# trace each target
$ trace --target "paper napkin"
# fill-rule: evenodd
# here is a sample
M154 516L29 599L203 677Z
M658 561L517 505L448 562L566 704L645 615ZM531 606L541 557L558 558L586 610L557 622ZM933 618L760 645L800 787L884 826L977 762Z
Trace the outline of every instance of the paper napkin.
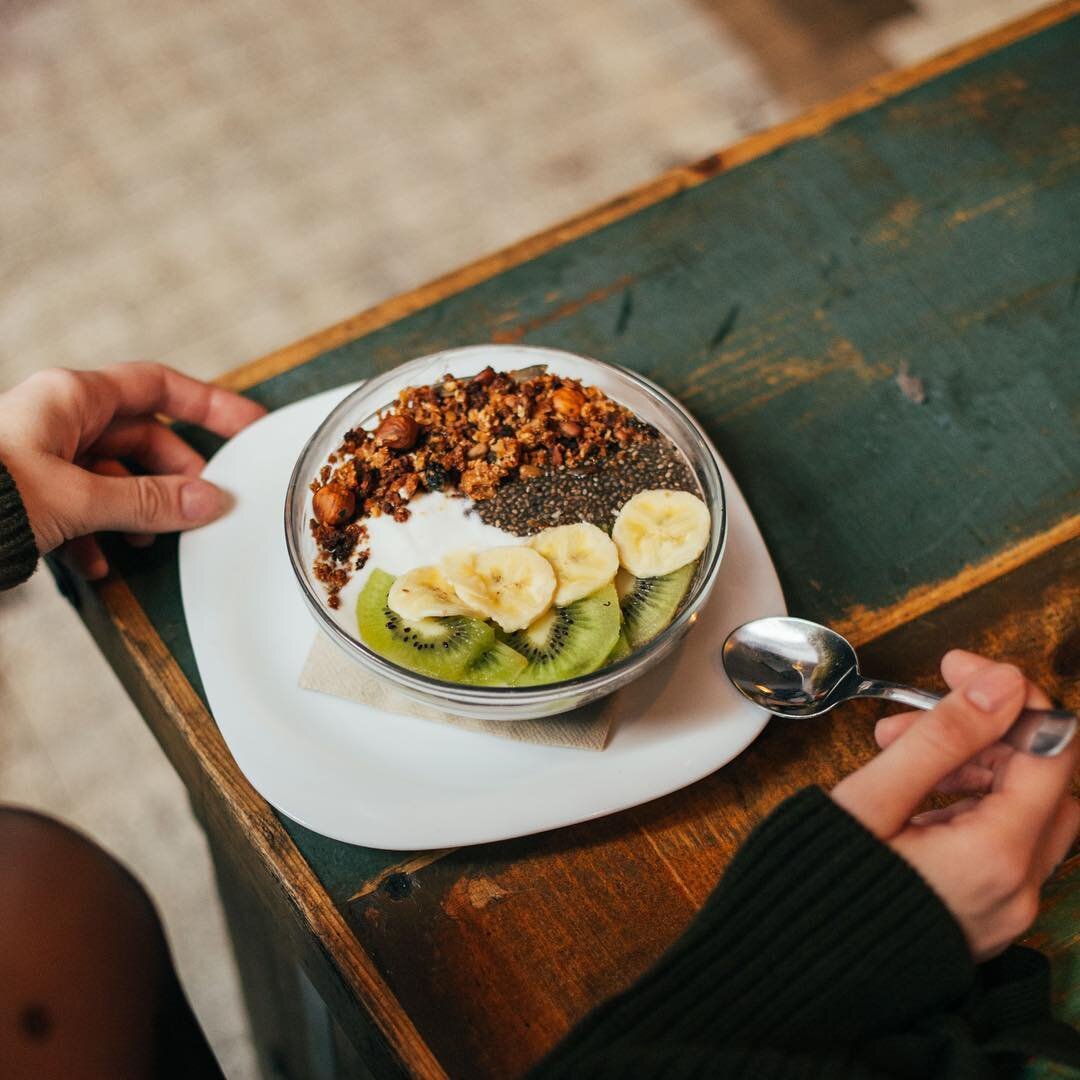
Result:
M536 744L602 751L607 742L614 715L615 701L613 696L565 714L533 720L501 721L485 720L456 716L413 701L397 692L388 684L349 658L321 632L311 647L299 679L301 688L319 691L385 711L434 721L465 729Z

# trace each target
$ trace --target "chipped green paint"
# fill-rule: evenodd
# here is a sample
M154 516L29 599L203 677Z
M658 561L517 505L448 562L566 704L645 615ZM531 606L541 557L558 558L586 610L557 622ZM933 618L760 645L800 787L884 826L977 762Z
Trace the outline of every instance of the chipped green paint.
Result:
M583 352L639 370L676 392L704 423L745 491L776 561L792 611L828 621L857 604L875 609L1053 524L1075 506L1080 444L1067 436L1080 404L1080 82L1075 77L1080 20L1074 19L937 80L547 254L257 386L252 394L272 408L436 349L502 338ZM122 565L128 582L187 676L199 685L180 605L173 540ZM327 842L286 821L291 834L338 902L400 856ZM927 402L917 406L902 395L893 378L905 361L926 386Z

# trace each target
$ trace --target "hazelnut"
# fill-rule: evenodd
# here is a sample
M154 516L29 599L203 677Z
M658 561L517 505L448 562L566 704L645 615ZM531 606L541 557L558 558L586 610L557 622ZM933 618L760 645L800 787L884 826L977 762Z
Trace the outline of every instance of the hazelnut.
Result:
M420 428L416 421L410 417L402 414L394 414L384 418L376 430L375 435L377 441L388 448L402 451L411 449L416 443L419 436Z
M356 500L353 492L339 483L331 482L318 490L313 499L313 509L316 519L323 525L338 527L349 521L355 512Z
M466 455L469 460L475 460L486 456L489 451L489 447L487 443L483 442L479 442L470 447Z
M566 386L555 391L552 396L552 404L556 413L561 416L566 416L570 417L579 416L586 401L585 396L579 391Z
M572 421L565 421L561 423L559 428L560 434L567 438L576 439L581 435L583 429L579 423Z

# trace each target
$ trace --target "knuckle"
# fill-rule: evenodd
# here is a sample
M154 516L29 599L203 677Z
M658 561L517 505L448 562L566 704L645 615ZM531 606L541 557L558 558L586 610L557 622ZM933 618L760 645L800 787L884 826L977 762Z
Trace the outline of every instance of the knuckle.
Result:
M59 367L55 367L42 370L33 376L31 380L51 397L57 397L67 400L75 396L80 392L82 384L82 376L74 371Z
M925 737L939 753L953 757L961 755L966 758L972 755L977 747L972 725L968 717L959 710L940 705L928 718L923 727Z
M140 376L155 377L159 376L162 369L162 365L152 361L143 360L139 359L126 362L119 367L122 369Z
M159 521L167 517L170 509L170 502L168 494L163 487L154 477L138 477L134 486L135 515L138 520L146 523Z

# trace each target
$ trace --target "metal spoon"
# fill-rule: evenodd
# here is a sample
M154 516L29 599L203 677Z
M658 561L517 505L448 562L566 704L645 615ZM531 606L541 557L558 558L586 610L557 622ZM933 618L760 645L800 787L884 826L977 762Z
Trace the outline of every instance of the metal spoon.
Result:
M782 717L802 718L821 715L846 700L860 697L881 698L921 709L932 709L943 697L910 686L864 678L858 670L856 652L843 636L824 626L798 618L774 617L756 620L740 626L729 635L723 647L723 665L735 687L751 701ZM1054 756L1065 748L1078 730L1077 714L1063 710L1025 709L1001 739L1017 749L1036 756Z

